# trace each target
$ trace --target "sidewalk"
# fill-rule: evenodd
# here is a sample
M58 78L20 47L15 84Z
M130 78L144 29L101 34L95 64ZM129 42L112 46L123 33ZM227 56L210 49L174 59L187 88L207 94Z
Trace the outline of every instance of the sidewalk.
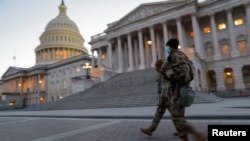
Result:
M86 109L68 110L34 111L0 111L0 117L45 117L78 118L84 118L117 119L151 119L156 111L157 106L152 106L150 107L136 107L116 108L94 109ZM214 103L210 103L194 104L186 109L186 117L189 119L241 119L250 120L250 97L240 97L236 98L226 98L219 102ZM169 113L166 111L164 118L169 120L170 116Z

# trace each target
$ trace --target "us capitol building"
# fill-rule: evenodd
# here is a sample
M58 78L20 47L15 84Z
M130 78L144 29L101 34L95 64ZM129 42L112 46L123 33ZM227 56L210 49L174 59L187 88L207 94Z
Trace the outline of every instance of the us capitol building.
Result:
M87 70L83 68L90 63L91 59L88 54L88 50L83 46L84 40L80 33L78 28L76 24L67 16L66 11L67 7L65 5L63 0L59 8L59 15L48 23L44 31L40 37L40 45L37 46L35 50L36 56L36 65L30 68L25 68L11 67L6 71L2 77L3 89L2 95L2 99L8 101L9 106L16 105L25 106L33 104L37 104L45 102L49 102L57 100L77 92L82 91L93 85L96 82L92 81L83 79L82 77L87 75Z
M110 23L104 32L91 37L90 45L92 53L97 52L99 58L90 57L86 48L83 46L84 40L80 34L78 28L74 22L70 20L66 14L66 7L63 2L59 7L60 12L58 16L49 22L40 38L40 45L35 49L36 57L36 66L24 69L25 68L10 67L3 76L1 82L3 86L3 97L11 104L20 104L24 105L38 104L42 102L51 102L78 92L83 91L100 81L93 78L100 78L101 81L105 81L116 74L147 69L152 69L156 60L166 58L164 51L165 43L171 38L178 38L180 42L180 50L186 53L193 62L195 66L195 78L190 85L197 91L214 92L214 91L224 93L231 92L235 93L244 92L249 92L250 84L250 0L209 0L199 3L195 0L167 0L169 1L155 2L142 4L137 7L118 20ZM91 72L91 79L85 79L89 74L86 68L92 66Z

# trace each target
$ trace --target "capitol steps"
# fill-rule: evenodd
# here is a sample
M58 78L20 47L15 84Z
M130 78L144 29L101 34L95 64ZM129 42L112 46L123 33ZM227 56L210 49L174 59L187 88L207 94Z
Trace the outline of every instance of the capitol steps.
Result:
M157 74L154 69L145 69L147 70L142 70L120 74L104 82L97 84L86 91L77 93L55 102L50 102L38 105L33 105L32 107L28 107L27 110L56 110L79 109L83 109L106 108L132 107L152 106L156 106L158 103L157 84L156 82ZM199 103L216 102L222 100L214 95L209 94L202 92L197 92L197 95L195 99L195 103Z

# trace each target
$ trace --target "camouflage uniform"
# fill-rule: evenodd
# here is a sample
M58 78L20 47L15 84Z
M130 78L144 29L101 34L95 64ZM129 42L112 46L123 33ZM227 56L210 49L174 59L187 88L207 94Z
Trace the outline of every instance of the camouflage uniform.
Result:
M163 92L162 90L161 100L154 117L152 122L149 128L153 131L156 129L160 121L164 114L166 109L168 109L171 114L171 117L180 138L184 140L188 140L187 138L187 134L190 133L194 135L196 139L197 140L203 140L203 138L201 139L201 134L199 133L186 121L184 116L185 112L185 107L181 107L176 104L176 100L178 99L180 88L181 86L190 85L183 80L188 79L190 77L187 72L188 72L190 68L184 65L183 64L188 60L187 56L183 53L179 51L176 50L171 53L169 57L168 61L165 61L160 70L157 71L161 74L162 74L162 86ZM169 74L167 78L166 73L166 72L171 69L172 69L173 75Z

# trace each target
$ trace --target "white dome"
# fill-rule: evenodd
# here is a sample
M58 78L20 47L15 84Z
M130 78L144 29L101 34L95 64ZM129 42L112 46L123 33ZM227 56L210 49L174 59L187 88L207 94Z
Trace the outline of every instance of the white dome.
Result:
M62 1L62 3L59 7L60 12L58 16L54 19L49 22L46 27L45 32L51 30L69 30L74 31L78 33L79 33L79 30L76 24L71 20L69 18L66 13L67 8L64 4L64 1Z
M43 33L40 38L40 40L41 44L37 47L35 51L36 53L36 64L43 64L52 63L72 57L83 54L88 54L88 50L83 46L84 44L84 40L80 33L78 28L76 24L71 20L69 18L66 14L66 11L67 7L65 6L63 0L62 3L59 7L60 12L58 16L50 21L47 25L44 32Z
M76 24L71 20L70 20L66 14L65 15L63 14L59 14L57 17L49 22L46 27L45 32L51 30L68 30L73 31L79 33L79 30Z

